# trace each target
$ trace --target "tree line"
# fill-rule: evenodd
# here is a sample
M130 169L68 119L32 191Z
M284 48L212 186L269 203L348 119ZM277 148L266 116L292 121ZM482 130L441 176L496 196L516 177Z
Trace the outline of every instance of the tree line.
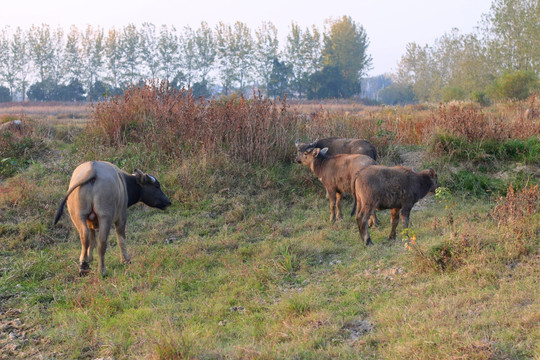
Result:
M196 96L209 96L216 93L246 92L255 87L270 96L287 95L302 98L348 97L360 93L360 81L370 67L372 59L367 52L369 40L363 27L346 15L338 19L328 19L325 31L321 32L314 26L303 29L293 22L284 46L280 47L277 28L270 22L264 22L254 31L241 21L231 25L220 22L214 29L203 21L198 28L184 27L180 32L173 26L145 23L138 27L132 24L123 27L106 30L100 27L88 26L82 30L73 25L67 32L61 28L54 29L45 24L27 29L5 27L0 33L0 101L21 100L59 100L63 101L100 100L105 96L121 93L123 88L152 79L167 80L173 87L190 87Z
M463 100L470 99L484 104L492 100L513 99L523 99L538 90L540 69L540 4L538 0L494 0L488 13L483 15L476 30L469 34L460 33L459 29L454 29L440 37L431 45L423 45L413 42L408 44L405 53L401 58L396 73L391 75L392 85L381 90L378 94L379 101L392 104L414 102Z

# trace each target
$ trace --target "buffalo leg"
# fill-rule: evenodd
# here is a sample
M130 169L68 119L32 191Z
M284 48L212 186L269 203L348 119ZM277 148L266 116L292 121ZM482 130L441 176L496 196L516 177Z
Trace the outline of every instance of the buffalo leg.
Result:
M336 202L335 206L337 214L336 215L337 219L342 219L341 208L341 201L342 197L341 193L337 192L336 195Z
M89 245L87 251L87 257L89 262L92 262L93 258L93 251L95 247L96 243L96 232L94 229L90 229L89 232Z
M106 277L107 273L105 265L105 254L107 246L107 239L110 231L111 223L109 219L104 219L100 224L100 228L99 230L97 246L99 255L98 262L98 269L102 277Z
M357 211L356 215L356 219L361 239L364 241L365 245L372 245L372 242L369 233L368 229L369 211L366 211L363 209L358 208Z
M130 258L127 252L125 239L126 225L126 221L124 220L118 220L115 225L118 243L121 251L121 261L124 263L130 263Z
M403 208L401 212L401 215L404 229L408 228L409 226L409 221L411 208Z
M79 262L79 276L83 276L87 275L90 269L88 257L87 255L89 247L90 239L89 229L86 225L85 219L83 219L77 227L79 233L81 244L81 252Z
M330 208L331 215L330 216L330 221L333 222L335 221L335 212L336 196L336 192L334 191L328 191Z
M394 240L396 239L396 229L399 222L399 216L400 208L394 208L392 209L391 210L391 233L390 231L389 239Z
M377 228L380 224L380 223L376 215L376 212L372 212L374 213L370 216L369 223L369 227L376 226Z

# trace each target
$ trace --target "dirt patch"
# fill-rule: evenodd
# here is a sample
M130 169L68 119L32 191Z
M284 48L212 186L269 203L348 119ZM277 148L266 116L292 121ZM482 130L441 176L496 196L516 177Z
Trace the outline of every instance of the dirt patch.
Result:
M0 308L0 360L9 359L22 359L35 358L40 353L36 346L41 340L30 336L35 330L21 319L22 317L22 311L18 309L4 309Z
M356 320L343 325L342 330L346 338L352 343L358 340L364 336L374 331L375 326L372 322L366 319L360 318Z
M415 170L420 170L421 167L423 162L423 152L421 151L400 151L399 155L402 160L402 164L401 165L413 168Z

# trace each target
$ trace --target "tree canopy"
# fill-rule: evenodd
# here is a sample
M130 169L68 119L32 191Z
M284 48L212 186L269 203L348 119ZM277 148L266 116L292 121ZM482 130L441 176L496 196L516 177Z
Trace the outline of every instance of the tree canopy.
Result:
M131 24L118 28L105 29L88 25L83 30L72 25L67 31L44 24L32 26L29 30L5 28L0 31L0 86L8 87L11 97L23 100L27 95L32 99L48 100L60 94L57 90L77 83L83 87L82 97L91 101L103 98L103 94L117 93L119 89L150 80L165 80L178 87L188 87L202 95L236 92L249 94L253 88L272 96L306 97L307 92L339 97L351 96L358 93L360 79L368 69L371 59L367 53L368 40L364 28L345 16L337 20L329 20L328 28L323 35L315 26L302 29L293 22L285 43L280 47L277 29L271 22L265 22L254 31L241 21L231 24L220 23L212 29L203 21L198 28L183 27L179 32L173 25L157 27L149 22L138 26ZM324 77L336 71L339 72L338 83ZM314 92L312 86L334 88ZM74 94L73 99L80 99L82 94Z

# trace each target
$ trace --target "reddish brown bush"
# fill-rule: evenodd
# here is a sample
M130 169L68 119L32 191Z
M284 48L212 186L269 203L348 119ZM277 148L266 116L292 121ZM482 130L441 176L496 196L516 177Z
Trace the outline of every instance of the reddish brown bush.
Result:
M285 99L280 103L264 98L259 94L248 100L241 96L234 96L217 100L196 100L189 91L174 89L163 81L162 83L130 88L122 96L97 104L93 112L93 118L89 125L89 132L99 140L109 145L123 145L135 142L144 144L151 150L156 151L165 156L178 157L200 152L212 153L223 152L229 156L249 162L267 164L290 158L294 148L294 140L297 135L297 113L288 109Z
M511 183L505 197L497 198L497 204L492 211L492 217L498 222L499 226L522 221L531 215L540 211L540 189L538 185L531 185L516 192Z

